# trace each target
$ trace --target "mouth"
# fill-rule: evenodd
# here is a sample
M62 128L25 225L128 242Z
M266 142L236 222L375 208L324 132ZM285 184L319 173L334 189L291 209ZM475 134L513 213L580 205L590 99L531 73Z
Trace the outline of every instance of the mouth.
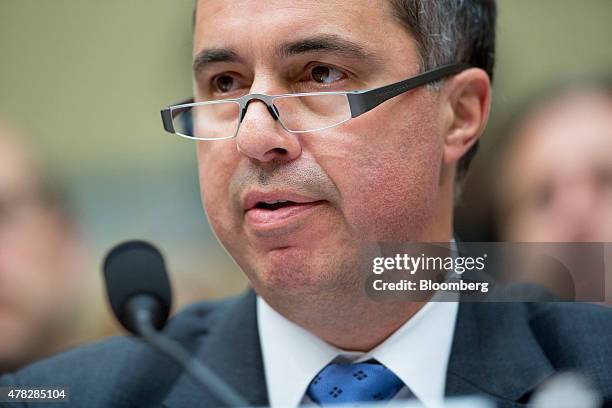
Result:
M274 229L293 222L305 216L326 202L327 201L293 194L280 193L266 194L253 193L246 196L244 201L245 215L245 219L248 224L257 229Z
M276 201L269 202L261 201L257 202L255 206L252 208L259 209L273 211L289 206L302 204L301 203L297 203L289 200L278 200Z

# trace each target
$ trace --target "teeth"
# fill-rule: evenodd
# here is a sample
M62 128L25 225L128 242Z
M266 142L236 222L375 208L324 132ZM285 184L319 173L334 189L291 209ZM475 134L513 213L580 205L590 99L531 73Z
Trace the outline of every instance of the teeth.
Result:
M276 201L270 201L265 203L271 205L273 204L284 203L289 202L289 200L274 200Z

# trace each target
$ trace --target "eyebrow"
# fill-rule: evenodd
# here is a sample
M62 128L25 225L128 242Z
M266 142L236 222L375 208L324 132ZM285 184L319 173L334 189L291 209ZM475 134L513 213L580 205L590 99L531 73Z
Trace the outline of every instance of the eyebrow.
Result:
M356 59L372 58L371 54L365 50L363 46L334 34L322 34L293 41L282 44L276 49L276 54L282 58L286 58L298 55L320 52L339 54L345 57ZM193 72L197 74L208 66L215 63L238 62L243 62L243 60L234 50L223 48L202 49L193 60Z
M355 42L343 38L337 35L331 34L323 34L301 39L283 44L277 50L277 54L281 57L289 57L302 54L318 52L322 52L340 54L346 57L357 59L363 59L370 56L362 46Z
M213 48L211 49L204 49L199 52L194 59L192 68L194 73L198 74L197 73L203 70L207 66L211 64L217 63L230 62L242 62L242 60L237 53L229 49L217 48Z

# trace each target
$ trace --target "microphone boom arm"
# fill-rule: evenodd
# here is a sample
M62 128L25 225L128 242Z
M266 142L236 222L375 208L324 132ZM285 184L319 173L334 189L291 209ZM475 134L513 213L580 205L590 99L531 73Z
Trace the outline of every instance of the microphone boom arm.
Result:
M143 340L160 352L167 356L190 374L192 378L206 389L210 391L214 398L228 407L246 407L250 405L207 367L191 356L179 343L164 335L157 328L159 323L155 321L155 316L159 316L155 309L159 307L159 302L151 295L142 294L136 296L128 301L125 306L128 315L132 317L131 325Z

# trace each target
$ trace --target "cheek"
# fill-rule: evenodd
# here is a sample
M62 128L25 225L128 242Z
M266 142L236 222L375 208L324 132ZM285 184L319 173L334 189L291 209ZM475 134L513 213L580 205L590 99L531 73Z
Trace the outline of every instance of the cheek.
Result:
M343 129L344 135L338 139L337 146L329 146L327 151L343 151L342 155L326 156L328 169L342 194L343 211L348 224L369 241L394 240L414 240L430 225L436 203L443 152L435 120L429 120L433 112L422 110L404 114L393 114L394 121L383 121L379 118L363 116L363 120L355 120Z
M216 141L213 143L203 141L197 142L198 173L199 177L201 197L203 205L210 223L214 230L218 234L223 234L224 231L232 228L231 222L234 217L230 217L231 209L229 199L229 192L228 188L231 177L234 173L236 164L238 160L234 141L230 139L226 141Z

